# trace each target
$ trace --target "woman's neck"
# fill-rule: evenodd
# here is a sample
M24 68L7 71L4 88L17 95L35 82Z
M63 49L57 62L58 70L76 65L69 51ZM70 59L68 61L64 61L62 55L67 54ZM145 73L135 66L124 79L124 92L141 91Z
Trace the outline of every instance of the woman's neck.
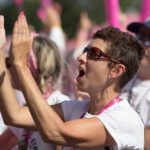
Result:
M91 102L90 101L90 106L89 113L93 115L96 115L109 103L119 95L119 93L115 92L109 92L111 93L105 92L105 94L100 93L96 95L92 96L90 96Z

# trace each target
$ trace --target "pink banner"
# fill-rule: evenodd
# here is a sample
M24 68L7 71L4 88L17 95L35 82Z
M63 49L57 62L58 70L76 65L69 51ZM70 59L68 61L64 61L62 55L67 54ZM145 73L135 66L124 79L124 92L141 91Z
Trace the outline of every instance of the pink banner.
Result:
M107 19L108 25L119 28L120 27L119 18L119 1L117 0L105 0L105 10Z
M145 22L143 21L148 18L149 16L150 18L150 0L143 0L141 12L141 22Z

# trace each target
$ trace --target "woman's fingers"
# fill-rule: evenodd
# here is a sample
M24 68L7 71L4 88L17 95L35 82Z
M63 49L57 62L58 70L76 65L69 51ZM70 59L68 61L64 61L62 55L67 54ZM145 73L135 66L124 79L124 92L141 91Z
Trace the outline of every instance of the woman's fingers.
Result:
M19 30L18 35L18 40L22 40L21 41L24 39L23 35L24 37L23 30L24 30L23 25L22 12L21 12L18 18L19 23L18 24L18 32Z
M30 51L32 40L30 36L29 31L28 25L26 19L26 18L23 12L22 11L18 17L18 20L16 22L14 26L13 35L12 45L11 56L12 60L14 64L19 64L24 65L26 64L28 55Z
M17 43L21 41L22 42L30 38L29 29L27 23L26 18L23 12L22 11L18 17L18 20L16 22L14 26L13 35L14 41L18 42Z
M4 29L4 19L3 15L0 15L0 30Z
M6 38L4 26L4 16L2 15L0 15L0 49L3 49L5 45L6 41Z
M13 36L12 40L12 43L15 44L14 42L18 39L18 21L16 21L14 25L13 32L12 38Z

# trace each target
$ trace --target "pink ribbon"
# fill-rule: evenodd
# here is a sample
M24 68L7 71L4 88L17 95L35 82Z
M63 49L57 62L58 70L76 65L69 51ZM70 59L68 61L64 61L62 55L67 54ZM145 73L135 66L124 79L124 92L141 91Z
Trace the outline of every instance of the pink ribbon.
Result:
M38 78L37 65L33 52L33 50L31 47L30 53L28 59L28 66L31 72L35 79L36 78L37 79ZM31 34L31 38L32 36L33 38L39 35L37 34L32 32Z

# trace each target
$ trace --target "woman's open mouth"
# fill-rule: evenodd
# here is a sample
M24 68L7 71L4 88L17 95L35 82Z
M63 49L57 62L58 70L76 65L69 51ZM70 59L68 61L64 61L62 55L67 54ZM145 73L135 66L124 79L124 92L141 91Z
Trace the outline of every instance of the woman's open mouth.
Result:
M84 76L85 74L84 70L80 68L79 71L79 75L77 76L77 80L78 79Z

